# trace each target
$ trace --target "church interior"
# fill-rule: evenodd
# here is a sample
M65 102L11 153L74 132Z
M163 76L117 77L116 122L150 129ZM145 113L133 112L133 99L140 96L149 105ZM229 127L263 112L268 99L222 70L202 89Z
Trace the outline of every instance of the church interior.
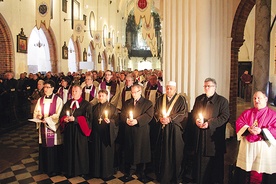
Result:
M225 156L225 183L231 182L229 167L235 163L238 146L235 135L235 121L242 111L252 107L252 95L254 91L260 90L266 92L269 100L268 106L276 111L276 75L276 1L270 0L248 0L122 0L0 0L0 49L0 85L6 72L13 72L15 79L19 79L22 73L39 73L46 74L49 70L54 74L65 73L83 73L94 70L99 71L111 70L117 72L139 70L162 70L164 81L175 81L177 85L177 92L183 94L186 98L190 112L197 96L203 93L204 78L211 77L217 80L217 93L223 96L229 101L230 117L226 133L227 145L227 152ZM37 135L34 123L28 121L28 110L24 101L20 101L20 97L12 94L10 100L18 99L10 107L6 106L0 95L0 114L2 118L0 122L0 183L105 183L102 179L81 177L67 178L63 176L50 176L38 172L38 158ZM107 183L125 183L122 177L124 173L118 172ZM244 84L242 77L246 70L253 79L248 83ZM153 173L148 176L148 183L158 183ZM135 175L133 180L126 183L141 183Z

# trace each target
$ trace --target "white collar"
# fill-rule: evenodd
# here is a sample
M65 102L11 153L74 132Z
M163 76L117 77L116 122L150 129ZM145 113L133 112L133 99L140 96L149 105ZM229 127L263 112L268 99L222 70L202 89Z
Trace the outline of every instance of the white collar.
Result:
M76 103L76 107L78 110L79 106L79 102L76 100L72 100L72 101L70 106L71 110L74 104L75 103Z

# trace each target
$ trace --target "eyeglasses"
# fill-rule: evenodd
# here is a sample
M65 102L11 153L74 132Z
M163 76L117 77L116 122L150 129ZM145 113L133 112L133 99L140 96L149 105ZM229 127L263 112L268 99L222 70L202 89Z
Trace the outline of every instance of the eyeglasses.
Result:
M44 86L44 88L48 88L46 89L53 88L50 86Z
M202 87L207 88L215 87L215 85L205 85Z
M134 91L130 93L135 94L141 91L139 89L138 91L134 92L136 91Z

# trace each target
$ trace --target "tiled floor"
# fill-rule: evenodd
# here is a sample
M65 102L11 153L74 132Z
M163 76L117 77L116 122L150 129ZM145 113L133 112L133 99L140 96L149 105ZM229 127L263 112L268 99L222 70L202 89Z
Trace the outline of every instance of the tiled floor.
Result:
M38 168L38 153L37 134L34 123L29 122L25 125L14 130L4 134L0 136L0 149L2 149L1 147L11 148L20 148L21 152L24 153L24 149L29 151L32 153L25 155L24 159L19 159L18 162L14 163L9 167L1 172L0 173L0 183L18 183L22 184L27 183L37 183L41 184L56 183L91 183L95 184L104 183L104 181L100 179L92 178L85 178L81 177L67 178L63 175L51 177L45 174L39 173ZM227 153L225 156L225 184L228 180L228 166L234 162L237 151L237 142L235 139L227 140ZM133 174L133 180L126 182L122 179L123 174L119 171L113 178L105 183L112 184L118 184L122 183L133 184L138 184L143 182L138 180L137 176ZM243 100L239 100L237 116L245 109L250 107L250 102L243 102ZM158 183L154 179L155 177L153 173L152 173L148 175L149 177L149 183ZM20 154L18 150L14 153L12 150L10 155L15 154ZM5 157L10 156L8 155L4 155Z
M33 149L33 153L29 154L23 159L14 164L9 168L0 173L0 183L18 183L22 184L37 183L41 184L56 183L91 183L95 184L104 183L103 179L89 178L77 177L71 178L67 178L62 175L51 177L45 174L41 174L38 170L38 153L37 134L34 123L29 122L25 125L17 129L5 134L0 137L0 144L3 150L5 147L12 148L21 148L21 150L24 154L24 149ZM124 183L123 174L119 171L114 176L114 178L106 182L110 184L117 184ZM133 180L125 183L134 183L136 184L143 183L139 181L136 175L133 175ZM154 175L150 174L148 175L149 183L158 183L154 179ZM17 153L9 153L12 154L19 154ZM6 154L5 157L9 157Z

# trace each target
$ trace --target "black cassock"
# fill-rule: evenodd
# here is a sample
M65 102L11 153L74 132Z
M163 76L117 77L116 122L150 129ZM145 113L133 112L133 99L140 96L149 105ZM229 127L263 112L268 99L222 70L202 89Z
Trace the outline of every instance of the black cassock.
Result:
M163 115L163 95L157 99L155 110L155 118L159 126L159 132L157 140L156 150L155 152L156 162L155 160L156 172L157 177L161 183L179 183L181 179L182 169L182 164L184 148L184 135L188 113L186 99L180 95L173 106L171 112L170 110L169 117L171 118L171 122L163 127L159 120ZM176 93L169 102L166 96L166 112L169 108L173 102L176 97Z
M135 107L133 98L126 101L123 105L121 116L121 120L126 123L126 121L129 116L129 112L132 111L133 113L133 118L138 120L138 125L130 126L125 123L125 142L124 146L125 152L125 162L129 164L136 164L147 163L151 161L150 137L150 132L149 122L153 119L154 110L152 102L142 97L137 101Z
M108 102L102 103L104 104L99 103L93 106L89 116L92 123L92 132L90 136L89 146L90 152L90 172L93 177L99 177L104 179L109 177L114 174L114 143L118 133L118 115L116 107ZM104 121L106 109L107 111L110 122L109 124Z
M88 142L88 138L83 132L80 126L80 122L78 122L78 117L87 117L88 113L91 108L91 106L89 102L85 100L82 100L79 105L80 107L77 109L73 110L73 116L75 117L75 121L73 122L66 123L63 129L64 142L63 145L63 170L67 176L73 176L84 175L89 173L89 159ZM66 116L66 112L68 109L72 115L70 107L72 100L68 100L64 105L62 111L60 115L61 119Z

